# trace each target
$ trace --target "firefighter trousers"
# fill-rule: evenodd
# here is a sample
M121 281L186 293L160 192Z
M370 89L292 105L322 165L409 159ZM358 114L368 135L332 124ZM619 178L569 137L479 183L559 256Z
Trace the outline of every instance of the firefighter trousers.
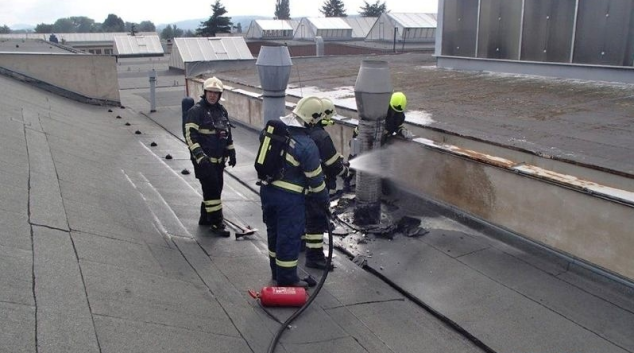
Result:
M224 167L220 164L215 164L204 173L196 173L201 184L203 195L203 203L201 208L201 212L205 211L208 222L213 225L221 225L223 221L221 195L223 188L223 175Z
M305 226L305 206L304 195L287 191L268 185L262 185L260 192L263 214L263 220L266 225L270 265L273 280L276 280L279 286L293 285L300 280L297 273L297 268L301 239Z
M306 243L306 259L310 261L323 261L325 257L323 253L323 235L328 229L328 218L324 209L323 202L318 201L313 199L307 198L306 203L306 223L304 239Z

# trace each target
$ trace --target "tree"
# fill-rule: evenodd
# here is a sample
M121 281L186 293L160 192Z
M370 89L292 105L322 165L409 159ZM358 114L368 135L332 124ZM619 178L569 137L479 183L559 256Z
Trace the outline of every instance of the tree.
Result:
M69 17L69 20L73 23L74 29L73 33L74 32L79 33L90 33L95 31L95 22L94 20L84 16L77 16L73 17Z
M282 20L289 20L290 18L290 11L289 0L277 0L275 8L275 19Z
M69 18L59 18L53 25L53 32L62 33L75 33L75 26L71 19Z
M11 33L11 29L6 25L2 25L4 26L0 26L0 34L7 34Z
M183 30L176 27L178 26L175 25L167 25L163 30L161 33L161 38L167 40L171 40L176 37L180 37L183 36Z
M231 29L232 23L230 17L222 16L228 12L221 3L220 0L216 0L215 4L212 5L212 14L208 20L204 22L201 22L200 26L195 33L199 36L208 37L215 37L217 33L231 33Z
M156 32L156 28L153 22L149 21L143 21L139 23L137 27L136 27L139 32Z
M241 23L238 23L235 27L236 33L241 33L243 32Z
M52 24L48 24L42 23L37 25L36 25L35 29L34 29L36 33L50 33L54 32L53 29L54 25Z
M123 20L121 18L114 14L109 14L102 24L102 28L103 32L124 32L125 30L125 24Z
M323 5L320 11L326 17L347 17L346 11L344 7L342 0L326 0Z
M379 16L387 11L385 2L381 3L380 0L376 0L375 4L370 4L366 1L364 1L364 5L360 9L360 15L363 17L379 17Z
M196 35L193 31L188 29L189 30L187 30L183 33L182 37L196 37Z

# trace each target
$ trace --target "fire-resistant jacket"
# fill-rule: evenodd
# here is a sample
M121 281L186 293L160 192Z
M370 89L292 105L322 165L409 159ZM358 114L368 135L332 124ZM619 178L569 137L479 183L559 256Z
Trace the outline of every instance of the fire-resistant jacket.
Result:
M328 202L328 195L321 166L319 152L315 144L310 137L308 129L296 127L288 126L290 137L290 141L286 156L286 167L284 175L281 179L271 182L272 186L280 188L290 192L299 193L305 193L307 197L311 197L323 202Z
M398 135L403 136L403 131L405 119L405 115L404 112L398 112L389 107L386 117L385 126L385 135L390 136L395 133Z
M224 165L225 158L235 154L229 120L227 110L219 103L211 105L204 97L188 111L185 126L185 138L193 157L199 164L203 158L208 157L211 163L216 163Z
M315 125L310 130L309 134L311 138L315 143L319 151L322 167L326 181L326 185L329 190L333 190L336 189L336 177L343 174L345 172L345 168L343 164L343 158L340 153L338 153L330 136L326 130L320 125Z

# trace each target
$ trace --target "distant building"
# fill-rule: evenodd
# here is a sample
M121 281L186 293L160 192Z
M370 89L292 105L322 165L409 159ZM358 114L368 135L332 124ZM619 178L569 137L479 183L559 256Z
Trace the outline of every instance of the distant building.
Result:
M47 34L39 33L6 33L4 34L0 34L0 39L10 39L37 40L42 40L46 41L48 39L48 35Z
M297 40L313 40L319 36L325 41L343 41L352 39L352 27L341 18L335 17L331 17L327 18L303 18L300 22L295 32L294 39Z
M250 25L245 37L248 39L258 39L285 40L289 40L293 38L294 30L290 23L285 20L253 20Z
M143 57L164 56L164 51L158 35L152 35L148 36L140 35L126 35L124 36L115 36L114 39L115 44L114 49L114 55L121 58L130 57Z
M59 43L71 47L81 52L100 55L113 55L115 43L114 38L118 36L129 36L128 32L110 32L106 33L54 33ZM19 39L36 39L49 41L49 34L32 33L26 34L0 34L0 39L4 38ZM138 36L157 36L157 32L141 32L135 34Z
M351 35L353 39L357 39L364 40L367 36L378 18L376 17L349 16L342 18L352 29L352 33Z
M405 42L410 43L433 42L436 36L436 31L437 25L436 14L416 13L383 13L376 21L366 37L366 41L385 41L392 42L395 40L399 43Z
M190 66L198 66L197 71L204 71L201 67L209 67L209 63L227 61L253 60L254 59L243 37L195 37L193 38L174 38L169 64L169 67L185 71L185 75L189 77L190 72L195 71Z

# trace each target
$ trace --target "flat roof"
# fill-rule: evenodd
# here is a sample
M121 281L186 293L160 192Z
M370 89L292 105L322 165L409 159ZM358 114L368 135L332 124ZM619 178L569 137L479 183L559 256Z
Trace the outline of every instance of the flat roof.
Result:
M437 68L431 54L407 53L398 55L351 56L332 56L304 58L294 58L289 85L295 87L303 87L303 93L313 87L321 92L336 91L353 88L363 59L383 60L389 63L394 90L403 91L408 97L407 120L419 116L428 117L425 127L555 158L627 174L634 175L634 97L632 93L634 85L483 72L460 71ZM225 71L219 76L225 79L254 86L260 86L257 71Z

